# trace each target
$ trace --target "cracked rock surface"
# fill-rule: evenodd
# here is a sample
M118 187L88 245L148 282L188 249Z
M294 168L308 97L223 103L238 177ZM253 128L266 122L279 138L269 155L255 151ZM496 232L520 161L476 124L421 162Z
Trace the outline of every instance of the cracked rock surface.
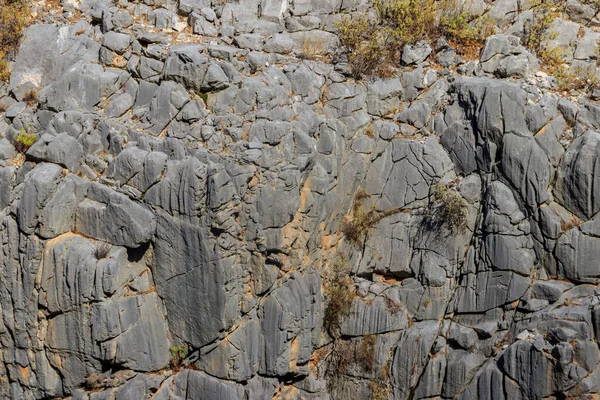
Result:
M59 10L45 10L45 3L36 4L38 23L29 27L14 60L10 79L0 89L0 207L0 399L124 399L487 399L598 398L600 387L600 106L588 97L557 94L535 56L519 43L526 13L516 1L473 2L473 7L493 18L498 33L487 38L479 60L461 60L454 48L439 51L422 42L406 48L402 70L391 78L354 80L342 58L335 23L341 15L368 11L371 4L363 0L146 0L142 1L64 0ZM589 4L568 0L553 45L570 50L568 61L596 64L597 15ZM346 265L350 296L336 334L329 330L330 272L341 259ZM345 234L349 221L357 218L360 204L379 215L365 235L354 241ZM452 225L437 192L441 186L465 207L460 224ZM16 138L21 131L36 133L38 141L21 155ZM39 94L33 105L25 99L31 90Z

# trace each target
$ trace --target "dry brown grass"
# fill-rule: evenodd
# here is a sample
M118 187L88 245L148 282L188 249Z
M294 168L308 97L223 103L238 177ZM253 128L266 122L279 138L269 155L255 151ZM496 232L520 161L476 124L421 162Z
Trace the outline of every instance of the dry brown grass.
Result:
M368 335L362 337L360 342L357 348L357 353L356 358L359 365L362 366L365 371L369 372L373 371L375 365L376 349L376 345L377 339L375 335Z
M0 81L7 81L10 76L10 69L8 65L8 58L14 55L19 45L22 34L31 21L31 15L28 3L24 0L0 0Z
M372 126L372 122L370 122L367 127L365 131L365 135L371 138L375 138L375 133Z
M350 394L349 391L347 374L351 366L355 363L354 356L354 348L349 341L338 339L333 344L332 350L327 359L327 385L330 395L333 400L337 400L348 399Z
M326 329L332 337L339 337L341 320L350 314L355 296L354 287L354 283L350 276L350 269L346 257L340 255L326 273L324 277L324 285L326 301L327 301L324 318L324 325Z
M455 232L461 232L466 226L468 214L468 207L467 203L461 195L457 191L453 190L446 186L441 184L434 184L432 187L432 192L433 202L430 215L437 222L447 224L450 229Z
M580 65L569 68L561 65L554 69L554 76L557 82L557 89L560 91L564 91L568 92L572 90L583 91L591 91L599 87L600 87L600 82L595 74L596 67L593 65L589 67L580 66Z
M368 193L360 188L355 195L352 211L352 218L343 222L341 229L343 234L353 243L360 246L366 238L371 228L385 217L401 212L402 210L397 208L381 211L377 210L375 205L372 201L369 205L365 204L370 197Z
M300 52L300 57L312 60L322 60L326 58L327 54L327 48L325 44L321 39L317 38L313 38L306 36L303 39L303 41Z
M35 89L29 89L25 94L23 98L23 102L24 100L27 104L27 105L31 107L37 104L39 100L38 97L38 91Z
M369 386L371 393L371 400L389 400L391 393L391 389L389 383L381 379L377 379L379 380L374 380L370 381Z
M571 218L567 221L561 220L561 228L563 232L565 232L571 229L579 226L583 221L579 219L579 218L575 216L571 216Z

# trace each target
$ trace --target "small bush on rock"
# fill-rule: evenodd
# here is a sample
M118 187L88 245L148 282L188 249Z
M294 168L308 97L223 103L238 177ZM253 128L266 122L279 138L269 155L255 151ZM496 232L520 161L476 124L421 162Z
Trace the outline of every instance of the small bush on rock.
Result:
M38 103L38 94L37 90L31 90L27 91L24 96L23 99L27 104L30 107Z
M91 373L86 379L86 385L88 389L95 390L101 389L105 387L106 387L106 385L107 377L100 373Z
M15 136L16 148L19 152L23 154L27 152L30 147L37 141L37 135L32 133L28 133L25 129L22 129L20 133Z
M434 219L447 225L453 232L458 232L464 229L466 225L468 213L468 208L467 203L459 193L449 188L445 185L439 184L434 184L432 187L433 204L431 209Z
M370 381L369 386L371 393L371 400L387 400L390 398L391 390L389 383L381 379L377 379L379 380L374 380Z
M324 319L324 326L332 337L339 337L341 320L350 314L355 296L353 279L349 276L350 270L346 257L340 256L331 267L325 276L324 283L325 295L327 304L326 305Z
M342 228L342 233L353 243L360 246L366 238L371 228L378 222L387 216L395 214L401 211L400 209L392 209L384 211L378 211L374 203L366 206L365 201L371 197L366 191L359 189L355 196L352 211L352 219L343 223Z
M352 397L352 390L348 380L347 374L350 370L351 366L355 364L354 351L354 346L349 341L338 339L332 344L332 349L327 358L327 385L328 391L332 400L344 400Z
M170 347L171 355L171 365L173 369L178 370L181 368L186 357L187 357L188 351L187 347L183 346L172 346Z

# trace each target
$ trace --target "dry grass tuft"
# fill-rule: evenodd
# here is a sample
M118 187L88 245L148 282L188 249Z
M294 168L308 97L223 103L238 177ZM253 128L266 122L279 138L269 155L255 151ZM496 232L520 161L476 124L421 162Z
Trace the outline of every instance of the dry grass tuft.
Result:
M352 219L344 221L341 228L342 232L350 241L356 245L361 245L366 238L371 228L385 217L401 212L401 209L393 209L382 211L378 211L374 203L366 206L365 201L371 197L365 190L359 189L355 195L352 211Z
M350 314L355 296L354 287L354 283L350 275L350 269L346 257L340 256L334 263L324 277L324 285L326 301L327 301L324 318L324 326L332 337L339 337L341 320Z

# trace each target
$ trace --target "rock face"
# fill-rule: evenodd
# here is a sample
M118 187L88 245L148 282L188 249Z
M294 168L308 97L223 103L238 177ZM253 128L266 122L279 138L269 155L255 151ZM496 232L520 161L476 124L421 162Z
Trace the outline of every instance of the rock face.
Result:
M473 7L508 33L489 36L477 62L464 62L453 47L422 42L406 45L396 77L358 81L348 77L336 32L340 12L365 12L371 4L361 0L121 1L63 2L64 14L38 9L42 21L30 27L12 65L11 78L0 89L0 203L0 398L5 399L402 399L435 398L486 399L597 398L600 389L600 107L591 100L562 98L552 91L536 57L520 43L529 16L516 1L474 2ZM562 18L551 27L560 33L550 45L568 49L572 61L596 64L596 12L588 2L568 1ZM18 141L20 131L35 133L38 141L26 151ZM362 216L376 216L364 234L350 232ZM25 99L30 90L38 91L38 102ZM427 68L434 59L450 69ZM333 295L345 299L336 311Z

